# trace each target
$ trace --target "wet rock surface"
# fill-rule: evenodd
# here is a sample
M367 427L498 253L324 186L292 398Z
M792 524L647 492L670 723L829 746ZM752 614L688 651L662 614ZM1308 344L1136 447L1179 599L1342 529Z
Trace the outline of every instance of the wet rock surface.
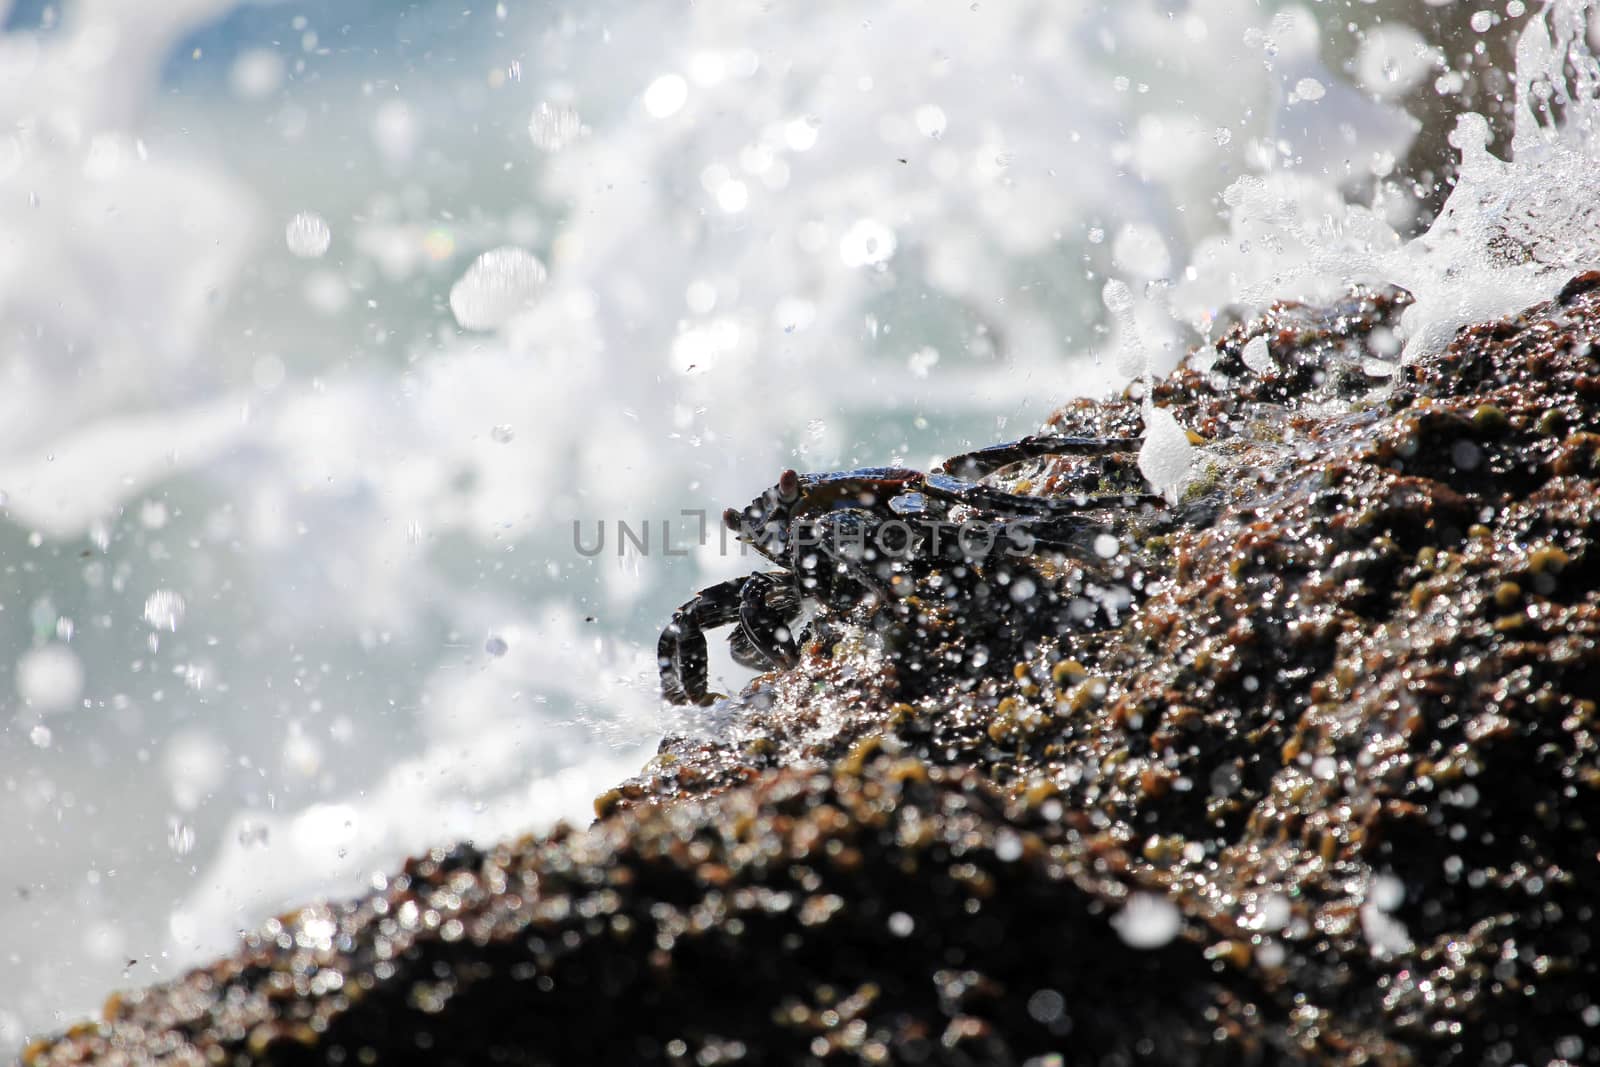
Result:
M1196 354L1150 395L1198 439L1196 479L1179 506L1105 516L1117 542L1103 558L1028 560L981 600L942 597L938 571L892 609L837 622L831 647L811 646L798 669L758 679L710 738L670 738L645 773L599 799L596 826L497 846L435 850L356 901L294 911L249 936L236 954L169 985L113 997L102 1020L29 1048L25 1063L1135 1063L1600 1063L1600 745L1600 274L1511 319L1465 329L1442 354L1396 367L1392 334L1405 294L1356 291L1333 309L1281 306ZM1135 456L1031 460L990 479L1017 492L1066 495L1139 485ZM1051 419L1054 433L1136 436L1145 397L1071 403ZM1115 600L1114 625L1063 629L1039 597L1001 595L1021 578L1061 599Z

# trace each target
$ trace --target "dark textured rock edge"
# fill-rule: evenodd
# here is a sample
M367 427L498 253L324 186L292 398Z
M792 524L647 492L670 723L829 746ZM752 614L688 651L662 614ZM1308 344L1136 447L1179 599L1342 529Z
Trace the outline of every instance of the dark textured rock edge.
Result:
M1332 310L1282 306L1193 357L1152 395L1200 437L1206 470L1193 495L1217 515L1203 526L1129 517L1116 566L1139 600L1116 630L1063 636L1023 613L968 618L932 602L880 641L875 671L837 649L812 649L798 670L759 682L736 741L673 740L646 774L605 797L597 826L498 846L434 851L361 900L295 911L248 937L237 953L168 985L111 998L103 1019L28 1049L25 1063L1021 1063L1053 1052L1069 1063L1366 1063L1595 1062L1600 1055L1595 903L1600 885L1600 552L1600 276L1582 276L1552 302L1462 332L1445 353L1399 369L1388 387L1366 373L1404 295L1360 292ZM1140 399L1069 404L1052 421L1059 431L1119 435L1138 430ZM1055 460L1006 475L1032 492L1073 492L1127 472ZM1130 947L1113 921L1133 900L1182 924L1156 948ZM1245 340L1266 334L1274 368L1250 370L1239 357ZM986 665L975 672L959 653L982 646Z

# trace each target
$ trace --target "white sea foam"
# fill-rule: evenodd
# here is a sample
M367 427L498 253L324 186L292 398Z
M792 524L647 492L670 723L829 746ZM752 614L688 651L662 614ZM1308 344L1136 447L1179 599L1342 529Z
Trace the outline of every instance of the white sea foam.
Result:
M1433 225L1418 238L1404 243L1385 214L1390 206L1381 198L1368 205L1346 203L1333 187L1303 176L1274 171L1240 178L1223 195L1231 213L1228 233L1200 242L1189 278L1172 302L1178 312L1202 328L1221 299L1260 304L1277 297L1326 298L1349 280L1397 284L1417 298L1402 318L1403 360L1440 350L1461 326L1507 314L1554 294L1575 271L1600 266L1600 70L1585 34L1594 10L1591 0L1548 0L1527 24L1517 46L1515 126L1510 160L1499 159L1489 151L1489 124L1480 114L1461 114L1449 139L1461 156L1457 182Z

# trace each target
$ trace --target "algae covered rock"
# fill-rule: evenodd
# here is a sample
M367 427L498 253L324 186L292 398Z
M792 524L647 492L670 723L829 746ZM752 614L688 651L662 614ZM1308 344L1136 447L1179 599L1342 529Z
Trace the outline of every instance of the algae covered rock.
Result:
M1136 436L1149 403L1167 410L1196 442L1194 478L1179 505L1116 515L1099 560L1037 560L1028 581L1119 605L1103 627L1063 631L1021 597L994 597L979 610L916 589L889 619L844 620L791 671L756 679L716 736L670 738L647 772L603 797L596 826L496 846L432 851L355 901L300 909L249 935L236 953L171 984L112 998L102 1019L27 1050L29 1065L80 1063L1371 1063L1600 1062L1600 966L1595 960L1600 853L1600 275L1585 275L1522 315L1465 329L1443 353L1398 366L1391 333L1406 294L1357 290L1331 309L1286 304L1225 334L1143 395L1071 403L1051 419L1055 433ZM1039 495L1086 493L1138 479L1133 456L1037 460L996 473L995 483Z

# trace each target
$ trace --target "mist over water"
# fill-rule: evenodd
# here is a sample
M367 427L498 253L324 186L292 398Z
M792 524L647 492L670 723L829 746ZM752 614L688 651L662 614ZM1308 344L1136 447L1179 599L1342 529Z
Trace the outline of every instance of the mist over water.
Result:
M639 767L663 732L716 727L669 717L658 701L654 641L673 608L700 586L754 569L754 559L694 545L697 517L750 499L782 470L911 464L1029 432L1059 403L1170 367L1284 248L1228 229L1228 187L1253 174L1307 218L1337 215L1352 198L1402 230L1427 194L1394 177L1418 124L1394 100L1448 71L1448 59L1391 24L1330 70L1326 33L1309 8L1218 1L937 5L878 0L779 8L728 1L684 5L340 4L336 15L288 4L78 2L14 5L0 40L0 667L0 840L11 874L1 915L0 1052L94 1010L107 991L173 974L287 904L352 891L415 849L467 837L483 841L589 817L592 796ZM733 692L745 676L713 639L713 686ZM652 529L651 552L616 553L621 522ZM574 523L612 535L598 556L574 548Z

